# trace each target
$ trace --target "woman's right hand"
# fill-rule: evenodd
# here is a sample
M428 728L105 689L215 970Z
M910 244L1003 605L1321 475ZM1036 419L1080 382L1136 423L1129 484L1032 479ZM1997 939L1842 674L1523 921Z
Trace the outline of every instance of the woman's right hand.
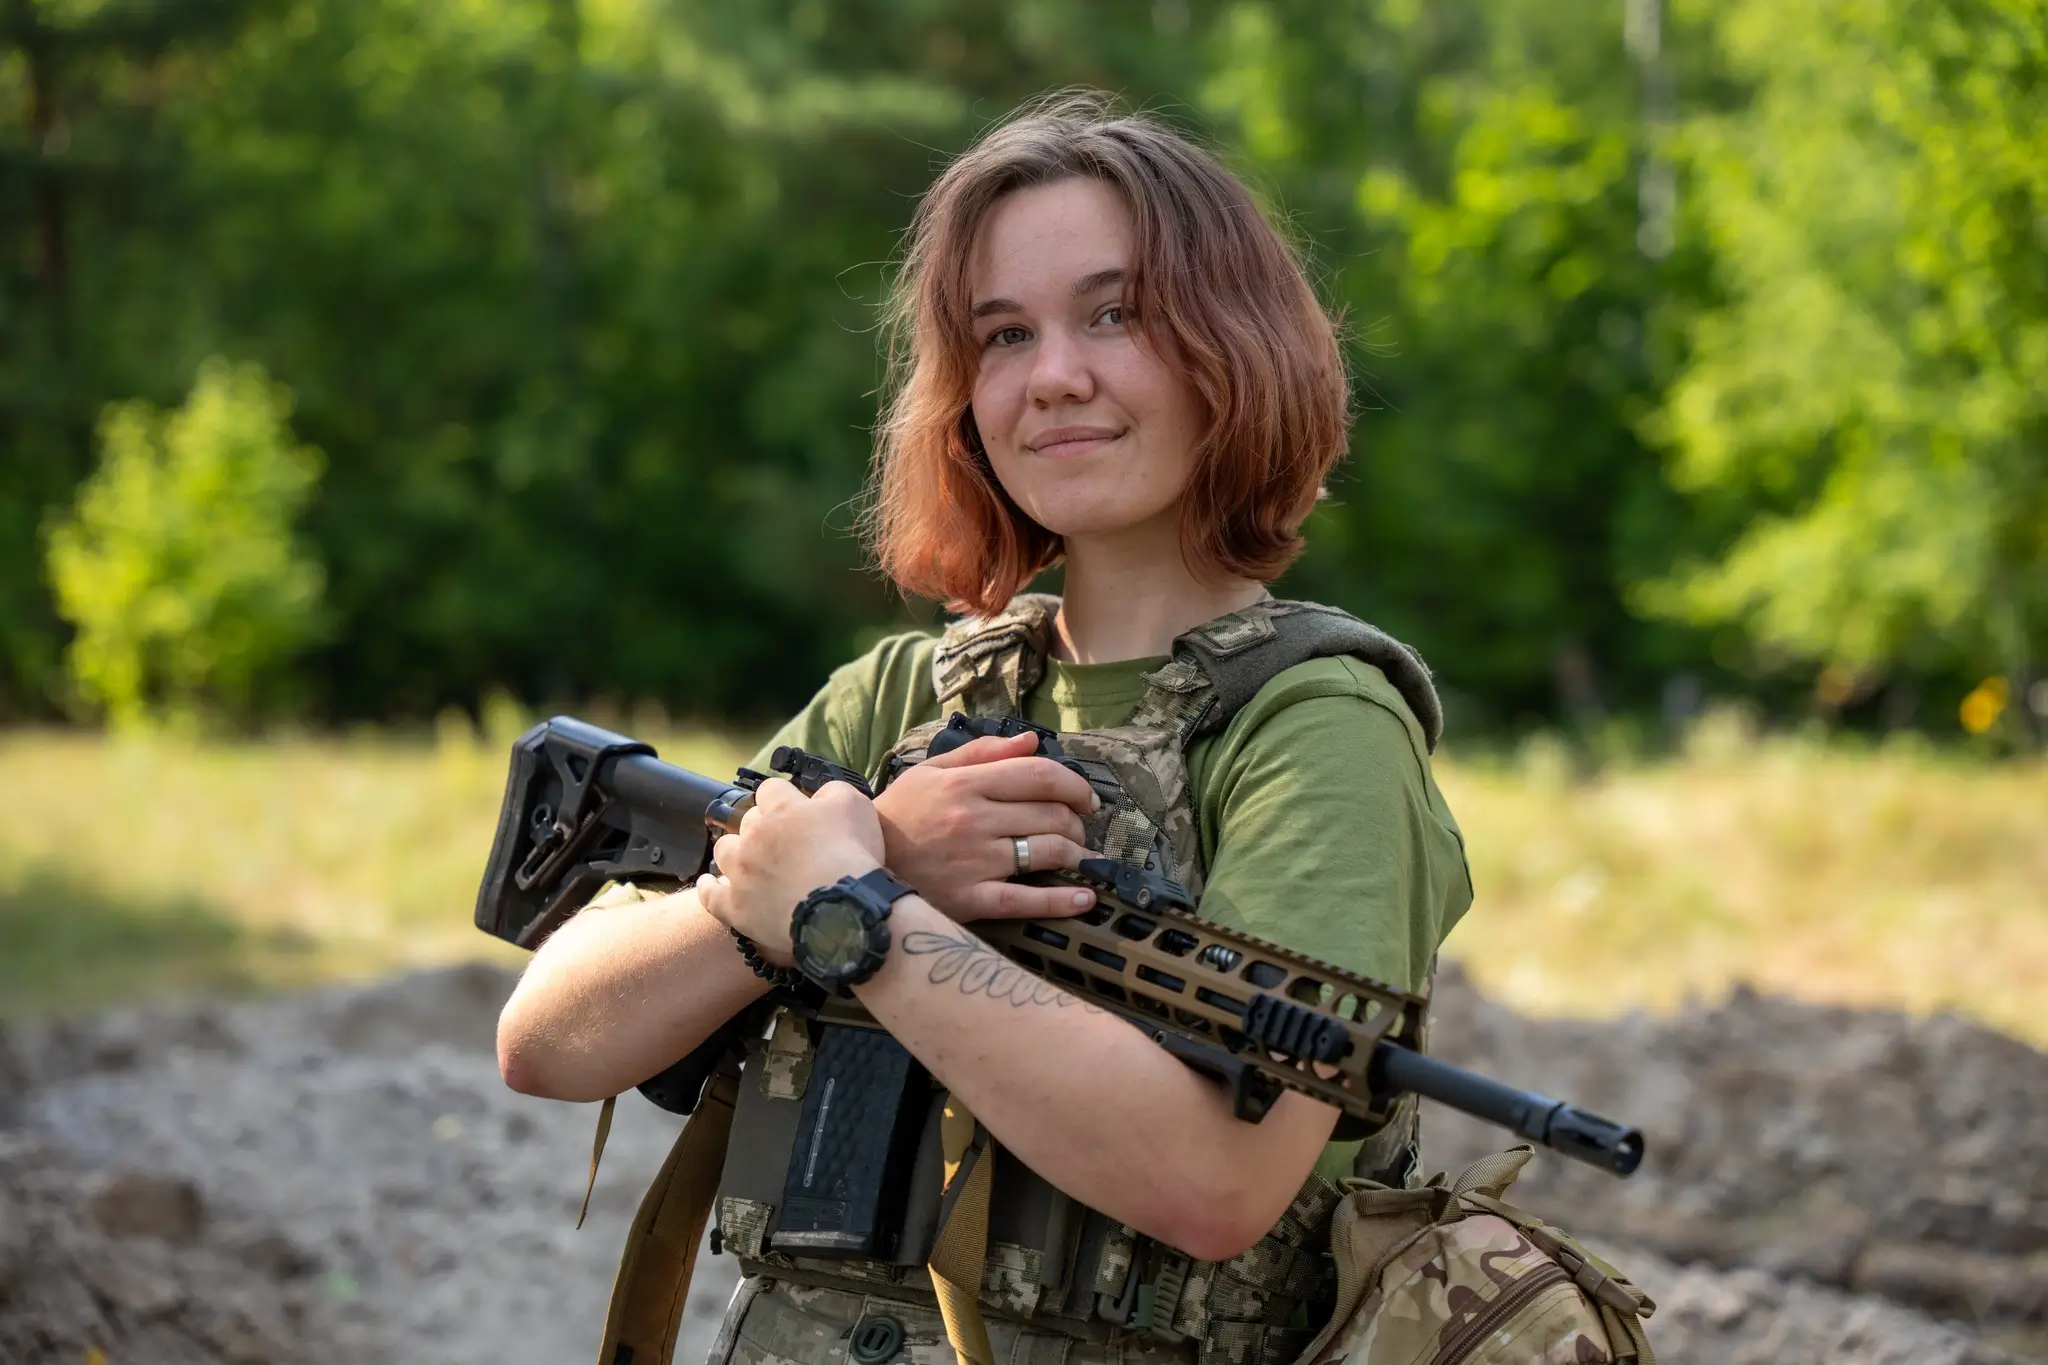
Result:
M962 924L976 919L1057 917L1080 913L1094 904L1093 892L1065 886L1035 887L1006 880L1017 873L1014 839L1027 838L1032 871L1072 868L1090 854L1084 844L1082 817L1100 805L1087 781L1049 758L1036 757L1037 736L1028 733L1010 738L984 737L910 767L873 802L882 823L889 869L935 907Z

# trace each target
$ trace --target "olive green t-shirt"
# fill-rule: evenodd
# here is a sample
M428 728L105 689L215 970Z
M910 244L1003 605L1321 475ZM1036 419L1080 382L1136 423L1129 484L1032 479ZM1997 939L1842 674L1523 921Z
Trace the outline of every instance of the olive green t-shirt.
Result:
M1427 746L1418 721L1380 670L1350 655L1307 661L1274 677L1217 733L1196 741L1189 753L1190 782L1208 875L1201 916L1410 990L1424 984L1437 947L1471 902L1460 832L1430 773ZM876 778L886 755L906 730L941 717L931 682L932 636L905 634L888 638L835 672L812 701L779 731L750 766L763 770L775 745L792 744ZM1078 665L1051 659L1026 705L1027 719L1062 732L1124 724L1145 689L1142 676L1166 661L1158 658Z

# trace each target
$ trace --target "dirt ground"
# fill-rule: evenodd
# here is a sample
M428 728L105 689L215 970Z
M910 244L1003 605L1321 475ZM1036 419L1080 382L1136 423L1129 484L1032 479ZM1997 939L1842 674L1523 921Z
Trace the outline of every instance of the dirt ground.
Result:
M354 988L244 1004L155 1006L0 1037L0 1361L10 1365L317 1365L546 1365L592 1358L625 1221L679 1123L633 1096L622 1101L586 1227L574 1230L596 1109L516 1097L498 1081L489 1039L509 977L469 967ZM1515 1198L1595 1240L1658 1299L1650 1335L1669 1365L1983 1365L2048 1358L2048 1055L1950 1017L1919 1021L1755 997L1607 1023L1526 1020L1477 996L1452 971L1439 984L1434 1048L1447 1058L1641 1124L1651 1144L1643 1172L1625 1183L1550 1157L1533 1164ZM1511 1139L1432 1108L1426 1119L1426 1163L1455 1169ZM729 1257L704 1260L678 1362L702 1360L734 1276Z

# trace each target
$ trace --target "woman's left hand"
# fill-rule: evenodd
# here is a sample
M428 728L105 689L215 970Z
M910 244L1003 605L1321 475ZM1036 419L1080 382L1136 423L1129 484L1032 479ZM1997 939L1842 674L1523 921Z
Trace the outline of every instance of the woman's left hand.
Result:
M752 939L769 960L785 966L791 961L791 920L798 903L812 891L846 876L857 876L882 865L884 850L883 832L872 802L846 783L831 782L807 798L789 782L778 778L761 784L752 809L744 817L740 832L719 837L712 853L720 874L701 877L697 884L700 903L714 918Z

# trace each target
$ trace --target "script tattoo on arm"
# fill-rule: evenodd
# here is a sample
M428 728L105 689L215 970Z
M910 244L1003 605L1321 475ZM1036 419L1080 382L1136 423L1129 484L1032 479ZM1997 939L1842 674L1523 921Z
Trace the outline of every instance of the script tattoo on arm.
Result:
M979 939L962 930L958 937L921 930L906 934L900 947L907 955L932 957L927 979L935 985L954 981L963 995L983 994L1018 1008L1033 1005L1051 1005L1062 1008L1078 1005L1089 1013L1102 1013L1098 1007L1083 1001L1016 964Z

